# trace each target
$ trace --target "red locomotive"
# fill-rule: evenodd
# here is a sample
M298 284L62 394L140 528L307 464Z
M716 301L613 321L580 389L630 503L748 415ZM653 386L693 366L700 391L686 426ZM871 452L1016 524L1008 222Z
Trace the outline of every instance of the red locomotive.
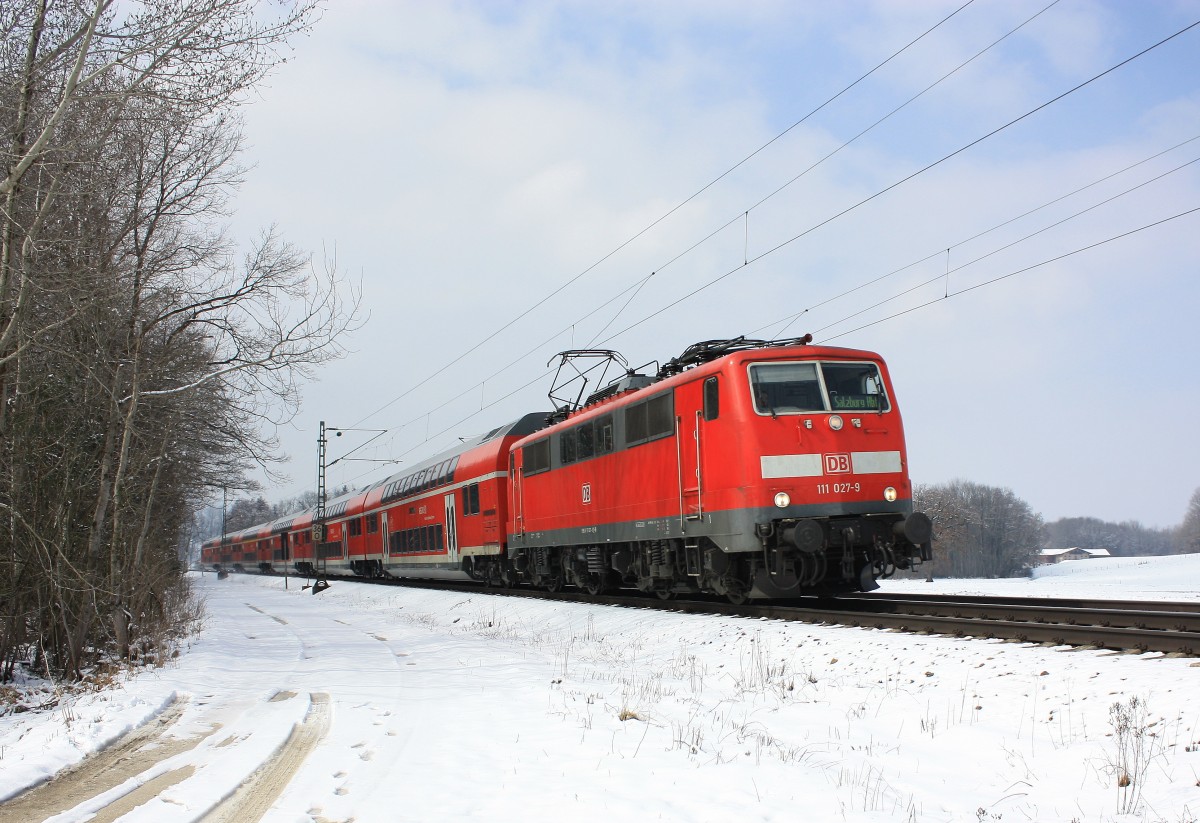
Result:
M625 585L666 597L679 593L715 592L737 602L826 591L874 589L876 578L930 559L930 518L913 511L902 425L886 366L877 354L853 349L810 346L808 337L780 342L733 340L700 342L650 376L628 371L584 402L563 403L554 414L532 414L406 472L330 503L315 562L331 571L412 577L465 576L501 585L526 583L556 591L568 583L595 594ZM315 561L287 555L311 524L311 514L254 528L204 544L204 562L220 566L255 542L260 560L279 535L272 559L312 573Z

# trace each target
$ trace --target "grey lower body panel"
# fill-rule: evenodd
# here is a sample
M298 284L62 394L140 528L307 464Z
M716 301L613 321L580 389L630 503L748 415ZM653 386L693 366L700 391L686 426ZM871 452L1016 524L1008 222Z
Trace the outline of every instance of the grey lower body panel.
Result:
M881 503L864 502L803 505L784 508L768 507L704 512L703 516L688 518L670 517L599 524L572 528L541 531L528 531L520 535L508 535L510 549L604 545L670 539L707 538L724 551L729 553L758 551L763 548L758 533L758 526L783 520L856 516L904 516L912 512L911 502Z

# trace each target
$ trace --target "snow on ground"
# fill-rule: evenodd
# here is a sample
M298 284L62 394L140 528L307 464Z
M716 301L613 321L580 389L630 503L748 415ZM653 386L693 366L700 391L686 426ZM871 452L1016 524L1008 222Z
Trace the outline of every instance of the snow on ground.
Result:
M1200 816L1200 670L1195 659L1068 649L773 621L687 615L337 582L315 598L293 581L238 574L219 582L212 573L195 578L208 607L204 626L184 654L163 668L143 671L106 691L71 698L57 709L0 717L0 797L15 794L155 717L165 718L159 761L149 745L144 770L93 797L64 800L54 821L108 820L140 801L121 821L198 820L262 764L275 789L254 788L266 821L729 821L1196 821ZM1034 581L889 581L896 590L1197 599L1200 556L1180 558L1078 561L1041 571ZM1123 757L1133 784L1117 786ZM1113 725L1114 706L1126 718L1121 731Z
M1016 578L995 580L949 579L926 583L922 574L911 577L899 576L882 582L883 590L891 592L1020 596L1025 597L1190 601L1200 600L1200 554L1160 557L1109 558L1067 561L1034 569L1032 578Z

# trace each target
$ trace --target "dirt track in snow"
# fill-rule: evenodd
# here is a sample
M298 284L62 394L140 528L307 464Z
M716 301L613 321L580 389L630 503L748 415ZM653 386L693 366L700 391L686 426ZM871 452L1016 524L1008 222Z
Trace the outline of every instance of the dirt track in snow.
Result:
M119 738L115 743L44 783L0 805L0 823L26 823L42 820L73 808L116 787L145 772L166 759L194 748L206 737L216 731L216 726L205 735L187 738L169 738L166 734L185 709L186 701L175 701L151 721ZM185 777L176 770L137 787L100 812L94 821L111 821ZM142 798L121 810L122 801L133 796ZM153 782L157 788L147 794L147 788ZM177 776L168 782L168 776Z
M79 807L128 782L128 789L95 812L89 823L110 823L204 769L203 764L187 764L159 774L155 767L170 758L192 750L221 727L214 723L206 734L178 739L167 735L186 708L186 701L175 701L151 721L119 738L114 744L0 806L0 823L34 823ZM204 823L252 823L262 817L281 794L315 746L325 737L330 725L330 695L313 692L304 721L296 725L285 742L263 765L247 776L237 788L201 818ZM272 702L296 698L293 692L280 692ZM228 740L213 748L222 748Z
M246 779L233 794L202 818L202 823L245 823L259 820L269 809L286 787L309 754L324 737L330 726L329 694L314 693L310 695L311 704L303 722L295 726L281 749L265 764Z

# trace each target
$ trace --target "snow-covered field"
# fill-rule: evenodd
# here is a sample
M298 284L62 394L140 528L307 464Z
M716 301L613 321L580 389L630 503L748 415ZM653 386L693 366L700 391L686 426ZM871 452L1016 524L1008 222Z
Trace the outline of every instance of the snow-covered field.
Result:
M47 783L36 803L25 797L0 807L0 820L74 820L458 821L797 821L1194 821L1200 818L1200 673L1196 659L1077 650L757 620L687 615L340 583L315 598L292 581L239 574L220 582L211 573L195 579L208 607L203 630L169 666L142 671L103 692L72 697L54 710L0 716L0 796L12 796L152 720L119 758L126 770L94 768ZM889 581L887 588L927 591L1192 600L1200 599L1200 556L1080 561L1044 570L1033 581ZM253 772L253 786L234 793Z

